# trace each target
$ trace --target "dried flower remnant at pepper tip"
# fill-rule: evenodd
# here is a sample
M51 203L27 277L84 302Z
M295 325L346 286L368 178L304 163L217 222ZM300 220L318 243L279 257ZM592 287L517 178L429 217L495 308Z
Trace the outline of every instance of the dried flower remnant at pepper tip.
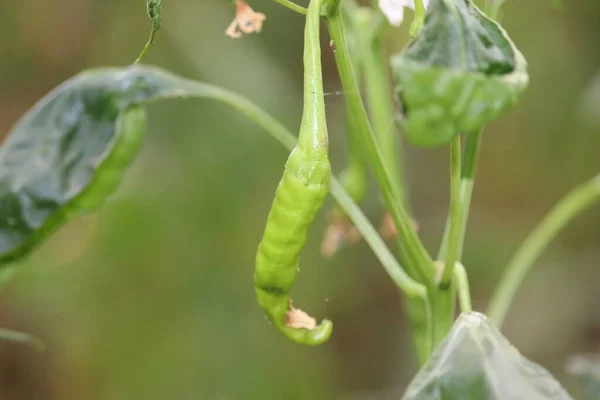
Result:
M379 7L382 12L386 17L391 25L395 27L400 26L404 19L404 8L407 7L415 10L415 0L379 0ZM426 9L428 6L429 0L423 0L423 4Z
M245 0L236 0L236 15L234 19L227 29L226 31L226 35L232 38L240 38L242 34L259 33L261 32L263 23L266 17L263 13L255 12L248 4Z
M293 307L292 301L290 298L289 305L289 310L286 314L285 319L285 323L287 327L298 329L306 329L310 331L314 330L317 326L316 319L312 317L302 310Z

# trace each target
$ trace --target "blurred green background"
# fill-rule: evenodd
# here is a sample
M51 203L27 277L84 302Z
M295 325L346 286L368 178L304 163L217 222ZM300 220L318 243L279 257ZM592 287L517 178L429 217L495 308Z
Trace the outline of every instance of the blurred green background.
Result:
M399 399L416 368L398 291L363 242L327 261L318 252L324 225L323 214L315 224L301 260L302 269L294 294L295 303L320 319L327 315L335 324L332 340L319 348L305 348L291 343L269 326L255 300L252 281L255 253L287 152L260 129L222 105L201 101L176 101L152 105L148 141L117 194L101 211L70 223L19 267L19 272L1 292L0 326L38 334L50 348L43 356L16 344L0 343L0 399L37 399L386 399ZM585 100L588 119L579 118L583 96L600 69L600 3L596 0L568 2L560 9L553 8L548 0L507 1L502 23L530 62L531 85L519 105L486 130L463 261L470 274L475 310L483 311L507 261L532 227L565 192L600 171L600 104ZM149 27L144 0L2 0L0 6L0 132L7 132L22 114L53 87L84 68L131 63L147 39ZM250 97L296 132L301 116L303 18L267 0L250 1L254 9L268 15L262 33L233 40L223 34L235 14L231 3L224 0L164 1L164 27L145 62L160 65L177 73L221 85ZM577 220L545 253L520 291L503 331L524 355L548 368L578 398L573 380L564 374L564 362L571 353L598 350L600 339L600 207ZM433 253L438 247L448 204L447 151L406 148L405 160L414 210L421 225L420 234ZM337 173L344 167L344 99L326 34L323 28L323 56L332 162ZM382 209L373 182L365 212L377 223ZM398 51L407 42L407 22L389 40L389 52Z

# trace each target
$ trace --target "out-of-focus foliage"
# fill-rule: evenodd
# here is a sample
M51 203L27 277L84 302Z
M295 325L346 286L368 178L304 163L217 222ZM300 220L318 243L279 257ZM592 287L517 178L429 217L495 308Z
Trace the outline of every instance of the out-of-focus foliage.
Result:
M600 358L597 354L591 355L578 354L573 356L568 360L567 367L567 372L578 378L585 391L586 398L590 400L595 400L600 399Z
M364 244L343 251L332 260L323 260L318 252L325 220L318 220L309 237L295 294L298 303L312 310L323 310L337 325L329 344L314 350L291 344L270 328L255 300L252 278L256 249L287 152L250 122L221 105L184 101L150 106L148 140L115 197L98 212L69 224L31 256L3 292L0 326L41 335L50 351L43 357L23 347L0 343L0 397L11 399L157 399L172 398L217 399L365 399L400 398L416 371L398 292ZM600 171L600 130L577 123L578 101L600 68L598 45L600 4L595 0L568 2L558 11L545 0L508 1L501 21L529 62L530 85L519 104L486 129L463 261L470 275L475 309L483 312L493 287L513 250L544 213L570 188ZM124 0L9 0L0 2L0 132L8 132L21 115L52 88L84 68L129 64L147 40L148 22L143 1ZM160 65L179 74L218 84L248 96L296 131L301 117L303 18L268 0L249 1L253 8L267 15L261 34L233 40L223 34L235 14L232 5L225 1L182 0L163 3L163 26L144 62ZM544 255L523 288L505 324L504 334L526 357L548 368L573 394L576 382L562 371L569 354L596 350L600 342L600 305L597 298L600 225L600 210L593 210L570 227ZM447 213L447 156L445 150L418 150L405 145L412 207L420 224L420 235L435 253ZM336 173L343 169L344 100L327 37L323 32L324 73L332 163ZM398 53L408 38L408 23L390 36L389 53ZM381 208L375 190L364 206L375 222Z
M579 115L581 123L593 129L600 129L600 72L598 72L590 81L588 86L579 101Z

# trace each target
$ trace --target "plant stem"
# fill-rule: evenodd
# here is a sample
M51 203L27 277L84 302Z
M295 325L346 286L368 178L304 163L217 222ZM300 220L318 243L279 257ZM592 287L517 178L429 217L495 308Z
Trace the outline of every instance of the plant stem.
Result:
M306 8L295 3L289 0L274 0L274 1L295 12L304 15L308 14L307 13L307 8Z
M417 360L420 366L424 365L428 360L432 351L432 335L433 321L431 304L428 297L422 299L406 297L404 303L404 307L407 319L409 320L413 337L413 343Z
M567 224L596 202L600 202L600 174L589 181L576 187L559 202L554 207L530 234L520 247L510 262L492 298L488 312L490 319L499 327L501 326L518 288L538 257L545 248Z
M351 13L353 23L351 33L356 33L362 74L365 80L368 110L383 158L383 162L390 172L392 180L392 188L400 202L409 209L407 189L400 158L402 151L399 140L400 136L395 128L394 117L394 110L390 100L392 93L382 39L384 33L385 19L380 12L374 12L368 7L350 7L351 3L344 3L342 10ZM427 360L431 352L432 336L431 306L428 299L408 298L404 299L405 312L411 327L414 346L419 365L423 365ZM410 264L405 264L406 271L414 279L418 278L416 271Z
M375 229L364 214L347 193L336 179L332 177L330 192L338 204L349 217L369 245L388 274L397 285L408 297L422 299L426 300L427 292L425 286L413 280L402 268L387 247Z
M452 247L456 253L456 260L461 261L471 200L477 161L482 137L481 132L466 134L465 150L460 171L461 176L460 183L460 214L458 232L451 235L457 237L456 242ZM440 300L441 306L438 318L445 318L444 323L437 323L449 329L454 317L455 297L455 289L454 285L450 285L445 291L443 285L440 289ZM448 218L440 250L438 254L438 260L447 260L449 257L452 223L452 211ZM444 330L440 328L438 341Z
M459 241L457 246L458 250L458 260L462 260L462 255L471 201L477 162L481 145L482 135L482 131L477 133L467 134L461 169L461 181L460 185L461 201L461 215ZM447 258L449 246L450 230L450 215L445 225L446 226L442 242L438 256L439 261Z
M394 192L390 174L384 163L359 93L345 37L343 22L339 12L327 18L328 28L336 49L335 56L338 69L347 100L356 117L359 128L359 142L364 150L368 161L379 185L388 210L398 231L398 237L402 247L402 254L406 256L409 264L417 269L421 282L431 285L434 281L435 273L432 260L413 229L408 214Z
M445 306L451 303L443 298L449 295L449 291L438 291L436 283L436 269L431 258L413 228L408 213L394 191L390 174L385 164L360 96L353 71L346 41L343 22L338 13L327 18L329 32L336 49L335 56L338 70L347 100L352 108L360 128L359 132L360 136L359 142L374 173L387 209L391 216L397 230L397 240L400 250L400 259L409 271L414 270L415 278L427 287L431 318L428 322L430 327L430 350L444 339L452 324L453 317Z
M461 139L459 134L451 143L450 169L451 173L450 198L450 212L449 219L450 225L448 237L448 248L443 273L440 281L440 285L446 287L450 284L450 281L454 274L454 267L459 258L459 248L464 231L461 227L463 218L462 214L466 210L462 207L461 184Z
M148 14L151 20L151 32L148 40L141 52L137 58L134 62L134 64L140 63L152 46L155 40L157 34L161 27L162 23L162 6L161 1L157 1L153 2L149 1L148 0L147 7Z
M451 178L450 193L450 208L448 220L448 228L444 237L444 242L448 244L440 255L440 263L446 263L441 265L442 269L438 287L437 300L438 301L437 314L433 316L439 320L437 324L438 328L434 332L434 344L439 343L445 336L449 330L453 322L455 314L456 298L456 290L455 283L451 280L455 275L454 268L459 260L460 248L464 234L464 229L462 229L462 222L463 220L462 213L469 212L463 208L463 200L461 194L461 139L459 135L451 142L450 161L450 174Z
M394 109L391 100L392 94L383 45L380 35L373 33L373 13L369 9L358 22L359 32L358 36L360 41L359 45L364 74L368 109L374 131L377 137L383 158L383 161L391 175L392 189L396 192L396 196L406 207L408 200L405 191L405 183L403 171L399 156L401 152L399 135L395 128L394 117Z
M461 195L463 212L462 210L461 232L461 242L459 246L459 259L462 258L462 253L464 245L464 240L469 214L472 195L476 171L476 167L478 162L482 139L483 135L482 136L483 131L482 131L467 134L465 149L462 165L461 178Z
M337 179L331 178L330 192L340 207L348 216L373 251L392 279L409 297L426 297L426 287L414 280L403 270L368 219L343 188ZM295 147L297 139L294 134L269 114L252 102L244 97L235 93L219 87L191 80L185 80L188 94L179 97L197 97L210 99L224 103L239 112L264 129L276 140L290 151Z
M331 16L337 14L338 11L340 7L341 1L342 0L328 0L328 4L326 6L326 11L325 16Z
M462 263L457 262L454 268L454 273L455 283L457 287L458 294L460 307L462 313L466 313L472 311L471 299L469 286L468 277L466 270Z
M419 32L424 24L425 16L425 9L424 5L423 0L415 0L415 14L414 19L410 27L410 34L413 38L417 37Z

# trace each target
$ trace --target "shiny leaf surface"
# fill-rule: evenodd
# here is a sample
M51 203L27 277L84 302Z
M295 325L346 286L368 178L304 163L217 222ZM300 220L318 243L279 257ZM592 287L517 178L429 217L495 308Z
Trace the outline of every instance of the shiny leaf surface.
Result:
M124 68L109 68L86 71L68 80L47 95L17 122L0 149L0 263L5 264L22 256L74 216L97 209L116 189L126 169L134 159L143 139L146 116L142 105L153 100L188 96L203 97L225 96L216 87L184 79L158 69L145 66L132 66Z
M528 84L525 59L499 24L489 19L469 0L432 0L426 15L425 25L417 38L400 54L393 57L391 62L404 115L400 122L410 142L420 146L438 146L447 143L461 132L475 132L488 122L494 120L515 103Z
M484 315L473 312L459 316L450 333L415 377L404 395L403 400L571 400L570 396L552 376L545 369L523 357Z

